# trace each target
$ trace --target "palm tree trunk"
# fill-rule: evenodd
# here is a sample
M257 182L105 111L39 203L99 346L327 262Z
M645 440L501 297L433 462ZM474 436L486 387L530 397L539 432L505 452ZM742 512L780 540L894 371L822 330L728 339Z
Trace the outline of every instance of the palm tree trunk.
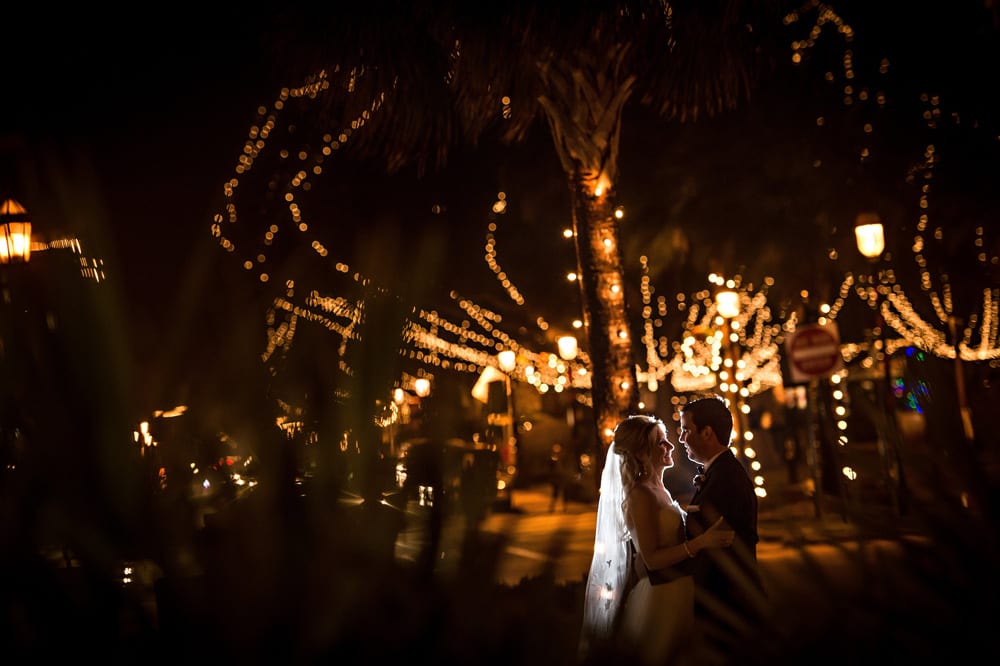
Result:
M632 341L628 317L622 258L619 243L619 228L614 214L613 193L594 189L592 180L576 172L571 179L573 220L584 317L593 367L591 385L594 418L598 440L596 469L601 470L617 424L622 418L637 408L638 399ZM599 484L599 472L594 480Z
M570 184L575 241L584 317L592 363L592 401L597 437L595 482L599 483L606 453L618 422L639 404L624 282L619 230L614 213L614 185L616 178L622 111L631 94L635 77L625 73L622 63L629 47L615 42L607 51L580 51L573 62L557 60L540 63L539 75L549 93L538 98L547 118L554 145Z

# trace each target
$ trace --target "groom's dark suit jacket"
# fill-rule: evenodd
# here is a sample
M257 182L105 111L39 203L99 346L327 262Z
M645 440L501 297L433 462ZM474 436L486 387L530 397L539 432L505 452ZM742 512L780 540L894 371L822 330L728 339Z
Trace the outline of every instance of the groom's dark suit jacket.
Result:
M723 525L735 531L736 540L731 548L716 548L703 550L687 564L698 588L699 599L695 611L716 618L731 610L745 616L753 616L753 608L759 600L763 590L756 561L758 503L753 483L742 464L728 448L720 454L703 475L704 479L689 503L698 506L699 510L688 514L686 524L687 538L693 538L709 527L720 515L724 517ZM717 602L724 604L726 608L720 611Z

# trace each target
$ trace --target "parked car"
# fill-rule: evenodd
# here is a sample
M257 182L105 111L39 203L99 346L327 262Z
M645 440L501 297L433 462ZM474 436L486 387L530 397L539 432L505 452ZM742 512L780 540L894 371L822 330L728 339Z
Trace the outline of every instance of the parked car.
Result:
M514 474L510 469L503 465L496 450L486 445L457 438L438 440L427 438L416 438L402 443L396 466L396 483L404 502L414 502L419 506L441 506L447 511L461 510L472 516L481 516L493 509L510 509L510 492Z

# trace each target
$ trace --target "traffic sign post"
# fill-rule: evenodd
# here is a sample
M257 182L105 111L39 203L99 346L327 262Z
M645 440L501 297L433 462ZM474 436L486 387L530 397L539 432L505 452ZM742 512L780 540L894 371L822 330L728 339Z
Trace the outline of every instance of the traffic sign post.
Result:
M819 431L818 398L818 380L827 377L843 368L843 362L840 347L839 332L835 324L809 324L795 329L786 339L785 346L792 383L809 383L808 400L810 408L811 422L807 455L815 486L814 503L817 518L822 517L822 474L821 435Z
M809 324L795 329L787 338L785 345L792 382L801 383L820 378L828 377L843 368L843 362L840 350L839 332L835 324Z

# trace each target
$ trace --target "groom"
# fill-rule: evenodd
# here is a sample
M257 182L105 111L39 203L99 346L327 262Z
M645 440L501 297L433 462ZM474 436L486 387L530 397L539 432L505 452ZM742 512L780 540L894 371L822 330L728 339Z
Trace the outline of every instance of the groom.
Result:
M734 420L723 398L713 396L694 400L681 408L679 438L690 460L698 464L695 492L690 503L686 524L687 538L693 538L706 529L721 515L736 535L735 547L708 551L688 563L696 584L695 616L710 642L717 645L717 638L735 640L753 629L753 622L758 615L764 592L756 562L757 528L757 498L753 484L744 467L728 447Z

